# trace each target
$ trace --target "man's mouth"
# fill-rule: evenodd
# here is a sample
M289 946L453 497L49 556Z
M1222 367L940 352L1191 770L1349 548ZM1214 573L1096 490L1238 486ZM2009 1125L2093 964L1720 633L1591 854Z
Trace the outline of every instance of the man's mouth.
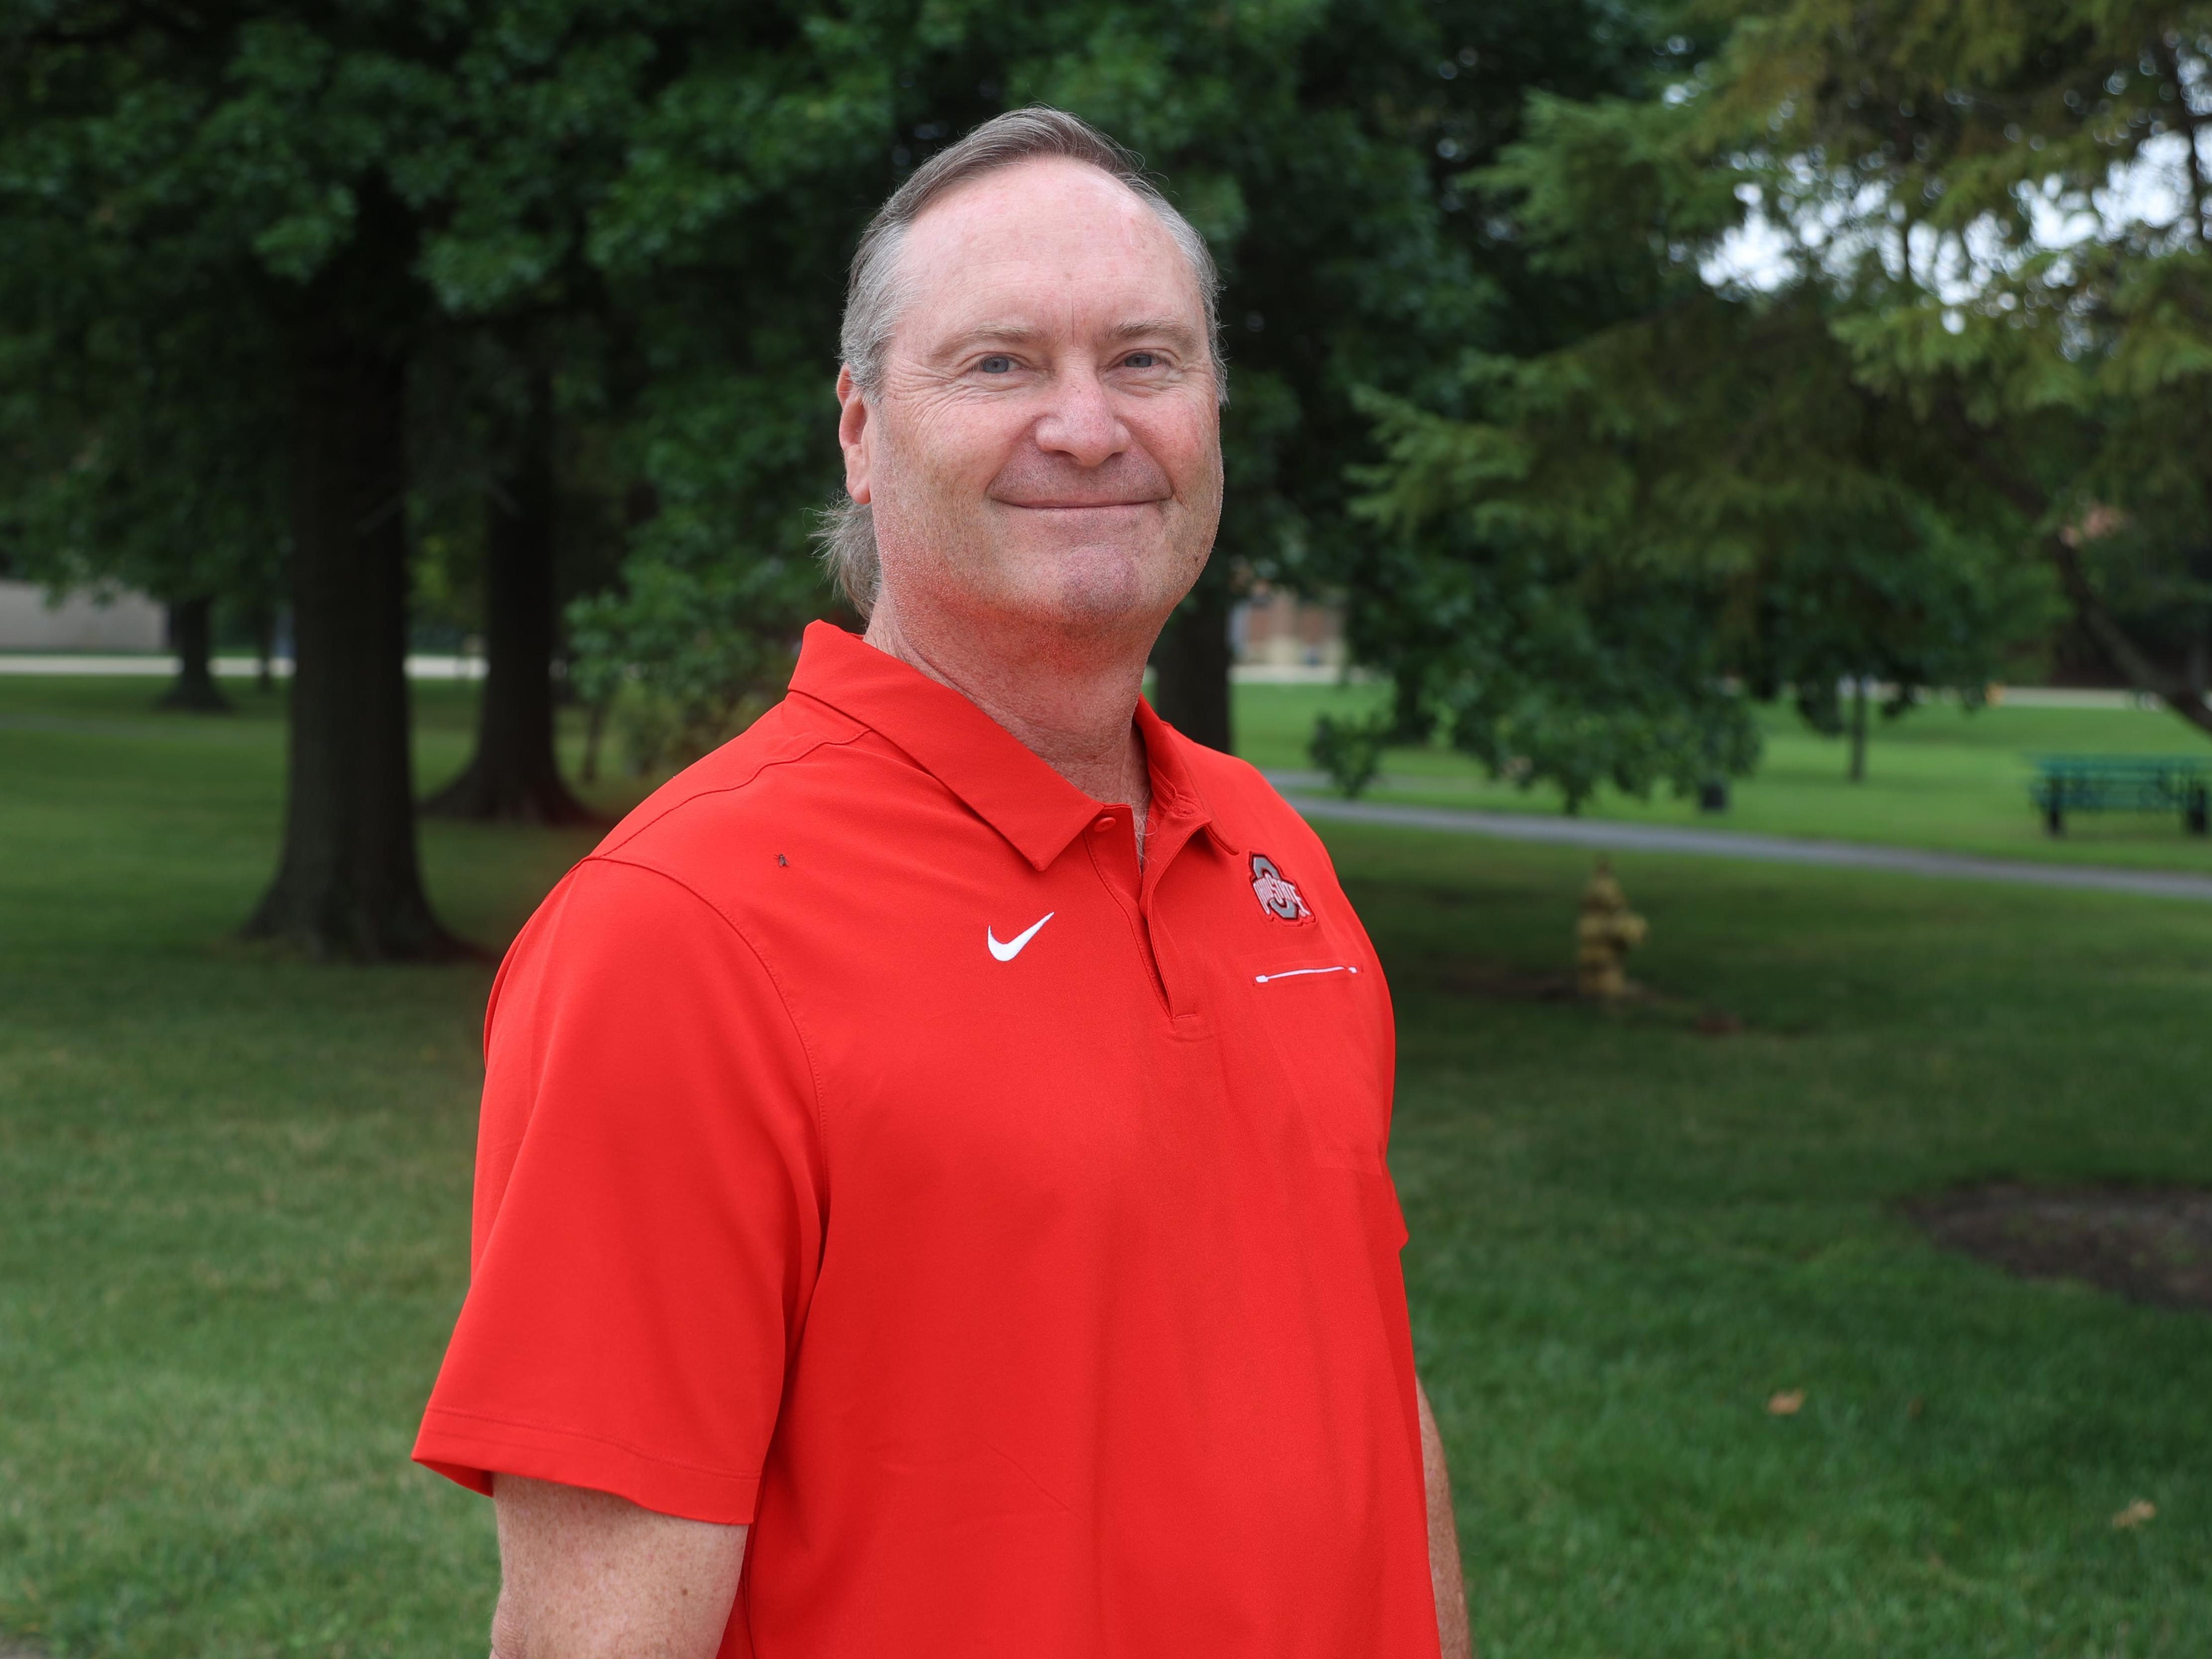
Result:
M1031 511L1075 512L1146 507L1160 504L1161 497L1133 500L1087 501L1002 501L1000 504Z

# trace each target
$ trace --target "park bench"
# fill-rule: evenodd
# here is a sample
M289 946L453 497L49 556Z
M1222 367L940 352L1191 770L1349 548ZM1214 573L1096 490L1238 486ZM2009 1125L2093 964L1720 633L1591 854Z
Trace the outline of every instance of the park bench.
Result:
M2202 836L2208 833L2208 805L2212 804L2212 761L2196 757L2056 756L2039 757L2030 797L2052 836L2063 834L2065 817L2071 812L2127 811L2179 811L2187 832Z

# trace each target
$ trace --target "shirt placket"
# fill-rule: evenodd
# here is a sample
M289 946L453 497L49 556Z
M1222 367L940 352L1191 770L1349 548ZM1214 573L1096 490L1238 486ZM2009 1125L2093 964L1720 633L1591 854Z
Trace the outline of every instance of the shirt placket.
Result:
M1159 894L1163 879L1202 825L1202 820L1171 807L1158 814L1148 827L1146 859L1140 866L1137 859L1131 810L1115 805L1102 810L1085 833L1091 858L1101 880L1128 922L1131 935L1164 1014L1179 1024L1196 1018L1195 988L1170 966L1178 957L1171 939L1164 937Z

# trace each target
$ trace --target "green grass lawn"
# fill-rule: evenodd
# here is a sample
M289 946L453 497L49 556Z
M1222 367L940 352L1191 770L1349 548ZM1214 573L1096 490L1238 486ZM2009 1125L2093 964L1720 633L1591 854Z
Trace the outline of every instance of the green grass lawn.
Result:
M2063 839L2050 838L2027 799L2034 756L2056 753L2193 755L2212 761L2212 744L2166 711L2001 706L1969 714L1954 703L1919 707L1894 722L1876 720L1869 747L1869 778L1858 785L1847 781L1845 741L1817 737L1788 710L1759 710L1764 752L1757 775L1736 784L1729 811L1706 815L1663 787L1645 801L1606 788L1583 809L1591 817L1912 846L2001 856L2212 872L2212 840L2185 836L2175 815L2076 815ZM1325 711L1358 712L1381 705L1379 687L1240 686L1237 710L1239 750L1267 768L1312 769L1306 746L1315 716ZM1477 762L1441 748L1393 750L1372 799L1540 813L1562 811L1562 797L1549 786L1527 790L1486 777Z
M1488 1659L1653 1659L1698 1656L2198 1656L2212 1651L2212 1323L2061 1285L2021 1284L1928 1248L1892 1208L1899 1197L1981 1176L2211 1182L2212 921L2199 907L1650 855L1616 860L1654 934L1636 969L1662 996L1613 1016L1512 991L1563 968L1585 860L1570 850L1346 829L1329 837L1390 971L1401 1015L1402 1077L1394 1158L1413 1237L1406 1260L1422 1366L1454 1455L1475 1615ZM223 721L149 714L151 682L0 681L0 1628L58 1656L480 1654L495 1574L488 1506L408 1465L406 1450L464 1284L478 1024L488 969L310 969L229 940L271 867L282 731L267 707ZM428 825L424 845L434 899L454 926L496 946L589 836ZM467 741L465 688L426 688L419 750L427 782L458 766ZM1268 720L1308 692L1271 694L1240 711L1264 760ZM1911 724L1876 746L1876 779L1902 767ZM1726 1008L1744 1030L1700 1036L1693 1013ZM2129 1531L2110 1517L2139 1498L2158 1516ZM1801 1413L1770 1416L1770 1395L1802 1389Z

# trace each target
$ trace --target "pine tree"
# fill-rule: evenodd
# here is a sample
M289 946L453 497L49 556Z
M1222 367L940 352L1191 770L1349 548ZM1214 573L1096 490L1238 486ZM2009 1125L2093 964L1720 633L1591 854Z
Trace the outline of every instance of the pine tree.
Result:
M2211 610L2205 387L2212 368L2203 123L2212 115L2212 13L2202 7L2002 3L1972 11L1911 0L1846 10L1808 0L1731 7L1707 38L1674 36L1640 97L1531 100L1526 138L1474 180L1545 271L1598 299L1577 338L1472 362L1469 419L1378 399L1375 412L1392 452L1368 505L1393 532L1407 599L1370 610L1370 653L1398 673L1401 705L1443 712L1466 747L1544 769L1546 719L1567 748L1620 753L1605 734L1644 719L1605 672L1632 665L1647 689L1664 678L1626 611L1675 615L1711 647L1702 660L1677 653L1676 708L1691 708L1723 670L1768 695L1790 688L1815 725L1839 726L1838 678L1887 679L1899 705L1919 686L1954 686L1972 701L2008 646L2043 622L2054 588L2124 675L2197 726L2212 729L2203 684ZM1558 686L1533 641L1583 627L1592 647L1576 689L1520 714L1514 688ZM1642 770L1685 781L1726 720L1711 703ZM1492 636L1434 621L1453 600L1510 618ZM1726 268L1745 231L1765 228L1771 246L1748 271Z

